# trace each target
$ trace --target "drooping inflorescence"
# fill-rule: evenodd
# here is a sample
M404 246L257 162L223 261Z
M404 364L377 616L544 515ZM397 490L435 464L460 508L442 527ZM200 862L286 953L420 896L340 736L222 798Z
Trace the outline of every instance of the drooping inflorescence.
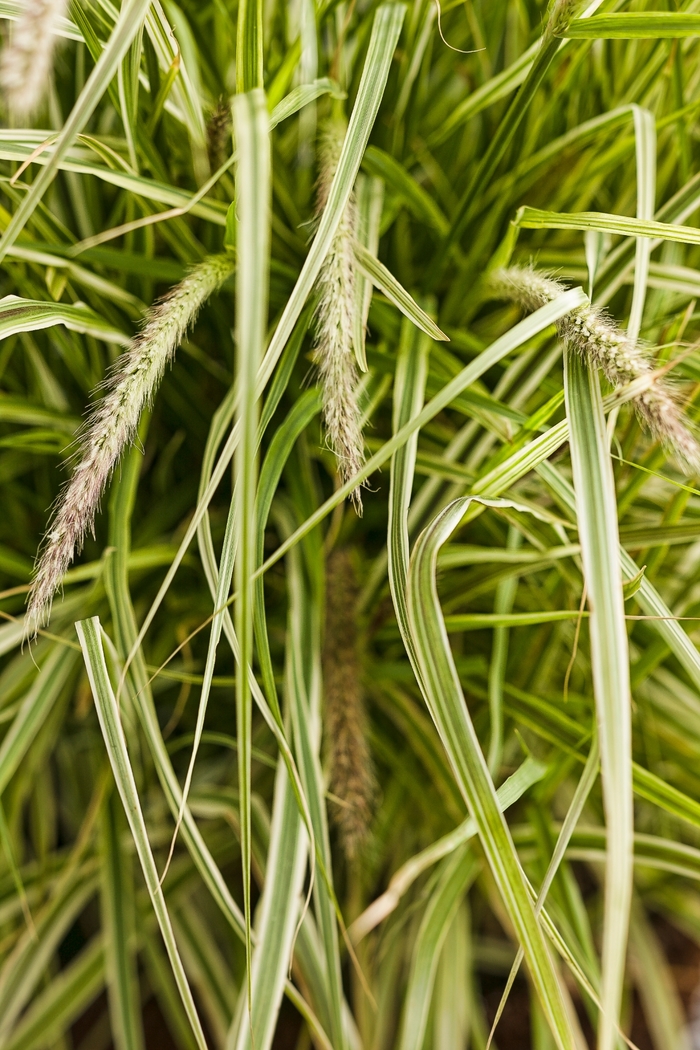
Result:
M361 677L361 666L358 648L357 613L357 585L349 552L341 549L332 553L327 562L326 617L323 653L325 749L329 774L329 788L337 800L332 809L334 822L338 828L345 856L351 861L355 859L367 839L376 791L376 784L367 735L367 721Z
M201 307L234 270L233 255L222 254L209 257L197 266L161 300L152 307L142 327L106 382L106 392L94 407L78 439L77 464L72 476L59 495L51 523L43 542L30 591L25 623L27 635L34 635L48 617L53 597L76 552L80 551L87 532L92 530L101 496L115 466L124 450L134 439L143 409L151 400L167 365L172 359L187 329L194 321Z
M33 114L41 102L47 90L59 25L66 14L66 0L25 0L21 12L12 29L10 41L3 51L0 60L0 86L10 112L17 117L28 117Z
M317 281L318 302L315 319L314 359L318 367L323 393L323 410L327 441L336 457L338 474L343 482L347 481L363 466L365 458L360 409L357 396L358 374L353 344L353 330L356 292L354 245L357 231L357 217L355 201L352 196L347 204ZM323 212L340 155L344 134L343 126L336 121L324 129L317 197L317 213ZM358 486L351 495L356 509L361 514L361 492Z
M685 470L692 474L700 472L700 444L692 432L672 390L662 377L654 375L653 363L644 348L630 338L599 308L591 305L572 312L558 322L557 327L561 338L600 368L613 386L620 387L646 377L650 380L631 400L640 420L655 438L663 444ZM511 267L494 272L490 279L490 290L497 297L513 301L530 313L563 294L565 287L563 283L530 267Z

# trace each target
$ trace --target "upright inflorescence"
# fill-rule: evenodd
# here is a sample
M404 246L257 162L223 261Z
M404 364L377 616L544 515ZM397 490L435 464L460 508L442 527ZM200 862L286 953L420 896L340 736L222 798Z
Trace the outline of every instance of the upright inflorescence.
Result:
M328 558L326 614L323 661L325 707L325 741L330 791L336 798L332 811L346 857L350 862L356 858L367 839L375 794L375 779L367 735L367 722L361 678L356 611L357 585L349 552L339 549Z
M41 102L47 90L58 28L66 10L66 0L25 0L19 17L12 28L10 41L3 51L0 61L0 85L10 111L17 117L30 117Z
M346 482L361 469L365 459L360 410L357 397L358 374L353 345L353 330L356 290L354 245L357 229L356 201L351 197L346 207L317 281L318 303L315 320L315 338L314 359L318 367L323 391L324 422L328 444L336 456L338 473L342 481ZM317 214L322 214L339 159L344 135L343 126L332 122L324 132L321 154L321 165L317 195ZM358 486L351 495L356 509L361 514L361 492Z
M692 432L672 391L662 378L654 375L653 365L647 353L598 308L588 306L574 311L558 322L557 327L561 338L600 368L613 387L623 386L646 377L650 381L631 399L638 417L655 438L659 440L690 474L700 472L700 445ZM542 274L532 268L513 267L495 272L490 281L491 291L498 297L513 301L530 313L563 294L565 287L560 281Z
M94 407L78 439L77 464L72 477L60 494L38 560L30 592L25 624L28 635L34 635L48 617L53 597L76 552L80 551L87 532L92 531L101 496L115 466L126 446L134 440L143 409L151 400L167 365L172 359L187 329L194 321L201 307L234 269L233 256L217 255L204 260L150 310L143 326L107 381L105 395Z
M577 13L580 5L580 0L552 0L549 6L548 17L546 27L546 33L556 37L563 36L570 23Z

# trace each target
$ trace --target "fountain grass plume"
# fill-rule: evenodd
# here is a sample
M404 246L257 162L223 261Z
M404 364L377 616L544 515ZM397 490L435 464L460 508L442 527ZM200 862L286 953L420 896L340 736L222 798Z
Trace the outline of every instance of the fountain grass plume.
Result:
M40 626L48 620L54 595L76 553L81 550L86 534L94 530L94 520L104 489L123 451L134 439L144 407L151 402L166 366L171 361L185 333L206 301L234 270L234 255L223 254L209 257L193 268L181 282L152 307L130 347L120 358L105 384L105 394L93 408L78 438L75 457L78 461L72 476L61 491L39 554L29 595L25 626L27 636L35 636Z
M354 195L347 204L317 281L318 302L315 318L314 360L318 367L323 393L323 413L327 442L335 455L340 479L344 483L360 470L365 460L360 408L357 396L358 374L353 343L354 317L356 306L356 266L354 248L357 230L357 213ZM317 214L323 211L337 166L344 138L344 126L335 120L328 124L322 135L320 171L317 194ZM357 514L362 512L361 490L358 486L351 495Z
M338 829L344 854L349 861L355 861L367 839L376 793L376 781L368 741L366 712L362 685L357 624L357 583L349 551L341 549L331 553L327 563L326 616L323 655L325 748L329 777L329 787L336 800L332 810L333 820Z
M637 416L655 438L661 442L688 474L700 473L700 445L683 413L672 388L659 375L655 376L653 364L647 351L637 342L632 340L599 307L587 306L574 311L558 322L557 327L561 338L601 369L608 380L616 388L648 376L650 384L632 399ZM514 301L526 311L532 312L561 295L565 288L563 283L530 267L510 267L494 272L489 281L490 290L496 297Z
M0 61L0 85L11 114L20 117L30 117L39 106L47 90L59 25L66 12L67 0L25 0L19 17L13 26L10 41L4 49Z

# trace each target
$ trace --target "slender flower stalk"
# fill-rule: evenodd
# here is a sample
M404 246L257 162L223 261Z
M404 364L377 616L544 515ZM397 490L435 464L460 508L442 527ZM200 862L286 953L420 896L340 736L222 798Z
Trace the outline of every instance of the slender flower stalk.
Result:
M51 70L57 30L66 10L66 0L24 0L22 11L12 30L10 42L4 49L0 62L0 84L7 104L11 112L18 117L29 117L35 112L45 95Z
M647 352L636 342L632 340L599 308L589 306L574 311L557 323L560 337L599 367L612 385L618 387L646 377L652 381L631 400L638 417L655 438L659 440L690 474L700 473L700 446L680 408L673 391L661 377L655 377L653 364ZM531 268L512 267L495 272L490 281L490 289L497 297L513 301L531 313L560 295L566 289L562 283Z
M201 307L234 270L233 256L223 254L209 257L196 267L161 300L152 307L142 327L106 382L106 392L93 409L78 439L77 464L72 477L60 494L38 560L30 592L25 623L27 635L34 635L49 616L53 597L76 552L81 550L86 534L93 531L95 517L103 491L123 451L134 439L143 409L152 399L167 364L171 361L187 329L194 321Z
M367 736L367 722L361 678L356 611L358 588L349 552L339 549L328 558L327 574L326 616L323 661L325 708L325 742L330 790L337 800L332 810L334 822L338 828L344 853L349 861L355 860L367 839L376 791L375 777Z
M353 331L356 294L354 243L357 231L357 214L354 196L349 200L317 281L318 303L315 320L315 339L314 360L318 366L323 392L324 420L328 444L336 456L338 474L344 483L362 468L365 459L360 410L357 397L358 374L353 343ZM343 126L335 121L327 127L323 136L321 152L321 168L317 193L317 214L321 213L325 206L341 152L344 134ZM358 514L362 512L361 491L359 487L351 495Z

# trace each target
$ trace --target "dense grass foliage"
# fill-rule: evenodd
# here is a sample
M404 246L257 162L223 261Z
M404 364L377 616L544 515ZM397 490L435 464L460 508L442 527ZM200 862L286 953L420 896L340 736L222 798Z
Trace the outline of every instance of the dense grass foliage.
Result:
M687 1007L666 944L700 945L700 699L697 397L700 393L700 150L698 146L700 2L473 0L465 4L222 0L73 0L69 3L1 3L5 121L0 133L0 893L0 1046L3 1050L316 1047L323 1050L618 1049L631 1038L659 1050L693 1050Z

